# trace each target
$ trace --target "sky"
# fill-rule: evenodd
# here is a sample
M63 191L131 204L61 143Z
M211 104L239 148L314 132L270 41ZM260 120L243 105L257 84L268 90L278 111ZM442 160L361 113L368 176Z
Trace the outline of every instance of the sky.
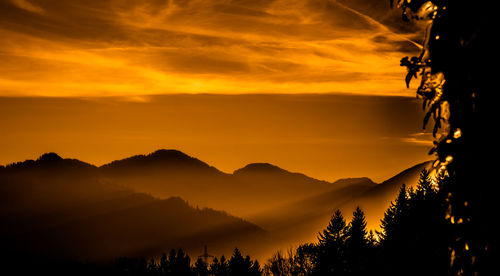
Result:
M431 145L430 135L421 129L422 110L413 89L407 89L404 83L405 69L399 66L400 57L418 54L422 27L403 24L399 10L389 8L389 1L367 0L98 0L0 0L0 165L35 158L45 152L57 152L64 157L75 158L98 165L136 154L145 154L160 148L179 149L228 173L252 162L269 162L292 171L302 172L317 178L331 180L342 177L367 176L380 180L412 165L430 159L426 154Z
M413 40L416 29L401 22L399 9L389 9L389 1L361 0L149 0L142 1L124 0L69 1L49 0L0 0L0 96L120 96L135 97L143 95L179 93L334 93L339 92L374 95L414 95L400 84L405 72L399 66L400 57L419 51Z
M255 95L179 94L173 95L150 96L146 101L128 101L121 97L111 98L0 98L0 159L3 164L29 159L34 159L46 152L55 152L65 158L76 158L96 165L100 165L138 154L146 154L159 149L177 149L225 172L230 173L250 163L262 162L271 163L289 171L303 173L312 177L330 181L348 177L369 177L377 181L382 181L411 166L432 159L426 154L432 145L432 134L422 130L422 113L420 100L414 98L378 96L361 96L334 94L265 94Z

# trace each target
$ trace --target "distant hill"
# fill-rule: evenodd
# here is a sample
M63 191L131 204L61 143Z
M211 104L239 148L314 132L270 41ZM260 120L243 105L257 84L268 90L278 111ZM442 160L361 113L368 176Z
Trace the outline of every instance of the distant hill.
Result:
M317 232L324 228L334 210L341 208L348 219L356 206L361 206L366 213L369 228L377 228L384 212L396 195L402 184L414 185L421 170L430 165L430 161L417 165L380 184L375 183L367 178L351 178L341 179L332 183L315 179L300 173L291 172L268 163L252 163L228 175L195 158L176 150L160 150L150 154L133 156L98 167L75 159L64 159L53 153L45 154L36 160L29 160L0 167L0 218L5 224L0 234L6 240L35 252L63 253L70 256L81 257L96 251L95 258L104 258L118 254L129 255L157 252L173 246L196 247L203 243L220 252L238 244L248 244L249 251L270 253L283 244L285 250L292 243L314 240ZM185 200L201 208L193 208ZM257 236L261 237L257 243L253 238ZM224 212L203 208L210 207Z
M112 162L99 168L100 178L105 182L130 188L140 192L151 193L154 197L165 198L173 196L178 196L197 204L223 210L241 217L246 217L256 213L271 209L283 203L294 201L306 196L329 190L333 186L327 182L308 177L302 174L289 172L273 165L260 163L250 164L236 171L232 174L226 174L197 159L175 150L160 150L148 155L140 155Z
M144 193L140 193L101 181L100 170L96 167L77 160L61 158L54 153L42 155L39 159L16 163L0 168L0 220L2 224L0 231L0 241L3 253L33 255L86 260L101 260L123 256L152 256L179 246L189 250L200 250L207 243L214 253L230 252L236 246L246 246L252 251L253 238L265 239L266 233L258 226L223 212L205 208L201 209L192 207L185 201L179 198L158 199Z
M360 205L366 215L369 229L377 229L385 211L396 197L401 185L415 186L422 168L429 168L432 162L425 162L412 167L385 181L380 184L376 184L367 178L356 178L340 179L332 184L332 189L291 203L285 204L277 208L272 212L260 213L248 219L272 233L280 233L280 237L283 242L281 249L286 250L292 244L308 241L315 241L317 233L325 228L331 216L335 210L340 209L348 221L355 208Z
M118 174L122 176L126 176L139 173L161 173L166 171L179 171L205 173L221 174L223 173L196 158L187 155L177 150L168 150L162 149L147 155L138 155L123 159L114 161L108 164L101 166L100 169L104 174Z
M420 173L425 168L429 170L432 165L432 161L421 163L403 171L395 176L375 186L361 195L350 200L344 203L339 207L350 214L355 207L359 205L364 210L367 217L368 227L374 229L379 228L380 221L389 205L396 197L402 185L404 184L408 187L416 187Z

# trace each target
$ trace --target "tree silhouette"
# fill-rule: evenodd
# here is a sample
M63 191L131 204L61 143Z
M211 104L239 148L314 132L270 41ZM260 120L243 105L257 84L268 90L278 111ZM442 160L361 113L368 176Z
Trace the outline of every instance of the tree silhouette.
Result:
M239 275L244 276L249 275L247 276L261 275L262 273L259 263L256 261L252 261L248 255L244 258L238 248L235 248L234 252L228 263L229 275L233 276Z
M366 224L366 219L363 211L358 206L353 213L353 217L348 227L346 235L345 254L347 271L351 274L356 275L360 275L366 272L366 265L365 261L368 253L368 244Z
M269 261L270 265L269 264L266 268L268 274L269 273L275 276L293 275L292 270L293 260L291 260L289 255L289 258L285 258L281 252L280 250L273 255Z
M435 188L428 171L422 170L416 189L407 189L403 184L395 202L392 203L381 222L380 244L382 257L381 263L384 273L388 275L444 275L448 272L447 251L450 233L446 226L445 211L443 207L442 192Z
M381 221L381 225L382 231L378 233L381 238L383 244L393 243L399 233L398 228L403 224L404 216L408 211L409 203L408 194L405 183L401 187L397 197L395 201L390 203L392 204L389 207L386 211L382 220Z
M491 182L498 177L496 171L496 162L489 162L493 149L497 148L497 141L492 138L491 126L495 125L497 106L496 94L497 84L496 71L490 69L491 55L495 52L490 45L495 45L496 32L491 29L496 25L496 16L486 3L466 0L446 1L400 0L396 3L403 9L403 17L407 19L424 20L429 21L422 53L417 57L402 59L401 65L408 68L407 83L419 73L421 77L420 85L417 90L417 95L424 99L423 105L427 112L424 121L424 127L431 117L435 120L433 133L436 139L431 152L438 154L434 166L436 170L443 171L450 177L446 193L447 197L448 212L446 216L453 229L453 241L449 248L450 273L460 275L464 274L489 273L494 269L491 246L499 242L492 218L495 214L496 193L491 192Z
M217 276L225 276L229 275L229 272L228 263L224 255L222 255L219 261L216 257L215 257L211 265L210 266L210 271L212 275Z
M168 256L168 260L163 260L163 264L161 259L160 266L165 266L161 270L164 275L192 275L190 257L181 249L176 250L172 249ZM163 255L162 258L163 259Z
M286 256L279 251L274 254L268 261L264 268L265 270L265 275L282 276L288 275L295 276L309 275L313 275L314 269L316 263L317 249L317 245L310 243L308 244L303 244L297 247L294 251L293 247L289 249Z
M333 215L327 227L319 234L318 239L317 258L316 262L315 273L321 275L343 275L345 270L345 264L344 255L346 235L347 228L345 220L340 210L336 210Z
M294 262L292 272L293 270L293 275L311 275L314 270L314 266L315 254L316 248L314 244L310 243L306 244L302 244L297 248L293 257Z
M433 185L432 180L430 176L430 171L429 171L425 168L421 171L417 185L417 188L415 192L415 196L413 198L417 200L432 200L432 196L436 194L437 194L436 190Z
M198 258L194 265L193 269L194 275L199 276L207 276L209 275L209 271L207 263L200 258Z

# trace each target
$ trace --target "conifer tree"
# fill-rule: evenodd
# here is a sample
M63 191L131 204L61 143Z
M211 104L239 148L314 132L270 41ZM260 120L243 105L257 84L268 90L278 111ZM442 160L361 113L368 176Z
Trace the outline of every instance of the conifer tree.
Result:
M346 222L340 210L337 210L333 215L326 229L319 233L317 253L315 270L315 274L322 275L342 275L345 270L345 263L344 254L346 234L347 227Z
M262 270L258 261L256 260L254 261L253 261L251 266L249 270L249 275L256 276L262 275Z
M378 233L381 238L382 243L387 243L391 241L394 237L396 230L400 225L402 217L408 210L409 204L408 192L404 183L401 187L397 197L395 201L390 203L392 204L389 207L386 211L382 220L381 221L381 225L382 231Z
M436 192L433 186L432 180L430 175L430 171L424 168L421 172L419 178L416 191L415 190L415 195L414 199L421 200L422 200L426 197L428 197L432 196Z
M208 276L209 274L208 265L200 258L198 258L194 265L193 269L194 275L199 276Z
M359 205L353 213L353 217L350 223L347 231L346 240L345 252L346 264L347 271L353 274L358 275L364 272L365 266L365 260L367 256L368 250L367 230L366 227L367 225L365 216Z
M190 258L182 249L178 249L177 252L173 249L170 253L169 255L168 262L168 270L167 275L191 275L191 271Z
M244 258L238 248L235 248L234 252L228 263L229 275L234 276L254 276L261 275L260 265L252 261L248 255Z
M219 261L216 257L215 257L211 265L210 266L210 273L215 276L227 276L229 272L228 271L228 264L226 259L224 255L222 255Z
M343 244L345 239L346 226L346 222L340 210L336 210L328 224L327 228L320 233L318 239L320 245L329 247L328 246L336 244Z
M152 258L148 264L147 269L150 273L150 274L155 275L159 274L159 266L156 262L154 258Z

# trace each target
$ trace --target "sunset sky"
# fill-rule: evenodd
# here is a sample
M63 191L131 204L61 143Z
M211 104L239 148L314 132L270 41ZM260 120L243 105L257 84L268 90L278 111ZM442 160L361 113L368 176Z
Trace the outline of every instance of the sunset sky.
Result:
M156 0L136 1L128 0L70 1L48 0L0 0L0 96L131 96L176 93L307 93L346 92L359 94L400 95L413 95L400 84L404 73L397 62L404 55L415 52L419 49L409 40L416 35L401 29L399 11L388 9L389 1L361 0L352 1L314 0Z
M37 0L0 0L0 147L0 165L34 157L48 150L96 164L101 164L133 154L146 153L159 148L177 148L229 172L248 162L266 161L319 178L331 180L341 176L365 175L381 179L406 166L425 160L430 138L422 132L418 102L411 100L415 91L404 87L405 70L398 65L401 57L418 53L421 28L402 24L399 10L389 10L389 1L363 0L118 0L83 1ZM366 96L356 103L345 93ZM191 97L182 94L196 94Z

